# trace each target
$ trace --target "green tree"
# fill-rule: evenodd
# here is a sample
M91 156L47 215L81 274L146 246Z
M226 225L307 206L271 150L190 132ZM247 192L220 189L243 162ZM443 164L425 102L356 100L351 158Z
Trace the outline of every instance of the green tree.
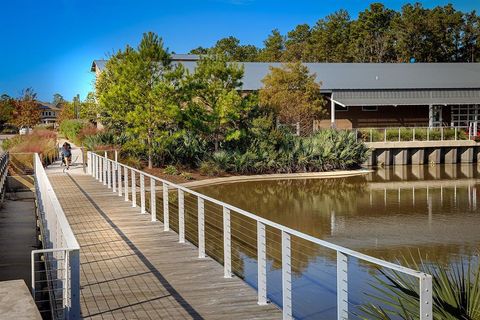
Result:
M189 76L188 83L186 87L188 107L185 113L188 117L188 124L185 124L192 130L196 130L198 134L204 135L207 140L213 143L215 152L219 150L221 141L238 141L244 133L241 126L242 121L254 105L254 101L248 95L244 96L238 90L242 85L241 80L243 76L243 68L234 63L229 63L226 57L219 55L203 57L198 63L195 73Z
M134 136L126 146L146 154L149 168L153 166L154 149L165 134L163 124L168 121L169 112L165 108L170 108L173 103L167 95L171 76L172 70L168 50L164 48L162 39L153 33L145 33L137 49L127 47L125 51L120 51L110 58L98 80L96 88L101 113L105 123L119 132L126 132Z
M272 32L264 42L264 48L260 51L259 56L259 61L270 62L276 62L281 61L285 48L285 37L281 35L277 28L272 31Z
M478 62L480 57L480 40L479 42L480 34L480 19L477 15L475 11L465 14L465 21L462 32L463 36L462 41L461 61L470 62Z
M429 61L428 57L431 45L425 40L429 38L428 23L428 10L424 9L421 3L415 3L414 5L408 4L402 7L401 14L394 19L393 26L396 37L396 46L397 62L408 62L413 58L417 61Z
M93 92L89 92L83 102L81 102L80 112L79 114L80 118L88 121L92 123L96 123L99 113L99 108L97 103L95 99L95 96Z
M324 108L325 102L320 92L321 84L316 82L316 74L309 74L308 68L299 62L294 63L288 63L279 68L271 67L270 72L262 81L264 86L259 93L260 101L261 105L272 108L282 123L291 124L300 124L300 134L304 135L313 132L313 120L322 116L325 112Z
M240 45L240 40L232 36L226 38L220 39L210 51L214 55L221 55L225 56L228 60L233 61L255 61L257 58L258 50L255 46L251 45Z
M56 106L57 105L61 103L66 102L66 101L61 94L57 93L56 93L53 95L52 104Z
M287 37L285 43L285 51L283 55L283 61L300 61L304 60L305 55L305 51L310 40L311 34L311 30L309 24L300 24L293 30L287 33Z
M305 61L314 62L351 62L350 43L351 20L347 11L343 10L340 10L330 15L329 15L324 19L320 19L312 29L309 43L307 44Z
M41 112L37 101L36 100L36 94L32 88L28 88L23 91L21 96L15 103L15 109L13 115L12 124L19 128L24 127L28 128L32 128L40 122L41 118Z
M393 10L386 8L382 3L372 3L369 8L359 14L358 19L352 23L352 33L353 38L351 52L356 62L390 62L396 59L394 47L394 34L392 26L393 21L398 14Z
M13 117L13 113L15 109L15 100L6 94L2 94L0 97L0 131L4 130L6 125L11 123Z

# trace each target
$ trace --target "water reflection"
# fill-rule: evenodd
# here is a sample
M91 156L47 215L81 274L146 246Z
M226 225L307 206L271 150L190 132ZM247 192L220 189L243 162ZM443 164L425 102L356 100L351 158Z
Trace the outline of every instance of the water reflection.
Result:
M378 257L392 261L402 256L419 251L431 261L447 263L457 263L459 258L477 256L480 243L480 214L477 204L480 174L477 165L439 165L433 166L403 166L382 169L367 175L348 178L328 179L308 179L246 182L227 184L198 188L198 191L302 232ZM294 311L297 318L312 319L319 318L326 319L335 317L335 253L298 239L292 238L292 260L294 276ZM232 212L233 265L236 273L256 287L256 223ZM267 229L267 254L269 262L269 297L275 301L281 301L280 280L281 255L280 248L280 233ZM368 292L368 274L374 271L370 266L352 261L350 272L351 289L350 302L353 308L364 301L364 292ZM221 209L211 205L207 211L207 241L211 254L221 261L223 249L221 245L222 227ZM191 221L196 224L194 203L190 203ZM321 293L321 301L315 298Z

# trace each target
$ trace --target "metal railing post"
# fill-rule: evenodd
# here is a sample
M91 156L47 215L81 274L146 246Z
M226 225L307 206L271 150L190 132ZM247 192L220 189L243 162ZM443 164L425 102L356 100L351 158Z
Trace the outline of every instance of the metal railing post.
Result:
M258 271L257 281L258 285L258 305L267 305L267 280L266 275L267 271L266 256L266 227L262 222L257 221L257 255L258 263L257 261Z
M433 304L432 297L432 276L425 274L421 276L419 289L420 293L420 320L429 320L433 319L432 312L432 302Z
M458 134L457 131L458 131L456 126L455 128L454 126L454 139L456 142L458 138L457 135Z
M107 186L109 189L112 188L112 163L111 161L107 159Z
M132 207L136 207L137 206L136 201L136 181L135 172L132 168L131 173L131 193L132 203Z
M348 320L349 316L348 309L348 256L341 252L337 250L337 316L338 320Z
M199 258L205 258L205 216L204 205L204 201L202 198L198 197L198 242Z
M369 132L370 134L370 142L374 141L373 140L373 132L371 128Z
M117 167L116 162L113 162L112 165L112 190L113 188L112 192L115 193L117 192L117 186L116 188L117 180Z
M415 141L416 135L414 134L416 134L415 130L415 126L412 130L413 130L413 141Z
M442 127L440 128L441 132L441 141L445 140L444 139L444 128Z
M183 190L179 189L178 190L178 209L179 229L178 227L179 233L179 243L184 243L185 241L185 218L184 213L185 209L184 204L184 194Z
M399 126L398 131L398 140L400 143L401 139L401 130Z
M150 179L150 205L151 217L151 221L154 222L157 220L156 217L156 188L155 179L151 178Z
M89 152L87 152L87 174L91 175L92 173L92 164L91 153ZM83 150L82 151L83 153Z
M232 274L231 265L231 219L230 210L223 206L223 229L224 261L224 278L231 278Z
M291 271L291 236L286 232L282 230L282 253L282 290L283 312L283 319L287 320L293 319L292 310L292 294Z
M117 163L117 169L118 187L118 196L122 196L122 167L121 165Z
M162 185L163 199L163 215L164 231L168 231L169 229L169 206L168 191L168 187L166 183L163 183Z
M427 141L431 140L430 139L430 127L427 127Z
M145 177L141 172L140 175L140 201L141 213L144 214L146 213L145 202Z
M388 129L384 128L384 142L388 141L387 140L387 130Z
M102 184L103 183L104 177L104 163L105 161L103 157L99 157L99 169L100 171L99 176L99 180Z
M124 169L124 199L125 201L129 201L129 177L128 172L129 170L126 166Z

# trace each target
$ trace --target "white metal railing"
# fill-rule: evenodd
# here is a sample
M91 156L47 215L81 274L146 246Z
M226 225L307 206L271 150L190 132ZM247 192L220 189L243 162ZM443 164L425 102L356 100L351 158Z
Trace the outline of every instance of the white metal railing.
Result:
M196 198L198 221L197 231L198 253L199 258L205 258L205 207L206 202L221 206L223 213L223 255L224 277L228 278L232 277L232 262L231 257L232 229L231 216L233 212L256 221L258 272L258 304L263 305L267 303L267 260L266 227L272 228L281 233L281 247L283 319L293 319L292 300L292 236L297 237L313 244L336 251L337 271L337 319L348 319L349 315L348 264L349 258L353 257L381 267L397 271L417 278L419 282L419 319L423 320L432 319L432 279L431 275L380 259L372 257L314 237L258 216L252 213L176 184L123 164L108 158L107 153L103 156L90 151L87 156L88 162L88 173L120 196L125 195L125 201L131 201L133 207L137 207L136 192L136 174L140 181L140 207L142 213L147 214L144 201L146 191L144 178L150 179L150 213L152 222L157 221L156 208L156 183L162 184L163 201L163 223L165 232L170 230L169 193L177 191L178 197L178 234L180 243L185 242L185 193Z
M33 250L31 254L32 294L41 313L49 313L53 319L80 319L80 274L79 245L72 231L67 219L44 169L39 154L34 154L34 172L38 222L41 234L43 249Z
M0 155L0 204L4 201L6 189L6 184L8 172L9 158L9 154L6 152Z
M467 126L463 127L455 126L453 127L399 127L377 128L359 128L347 129L355 132L357 139L361 139L365 142L396 142L419 141L447 141L468 140L472 139L475 135L471 126Z

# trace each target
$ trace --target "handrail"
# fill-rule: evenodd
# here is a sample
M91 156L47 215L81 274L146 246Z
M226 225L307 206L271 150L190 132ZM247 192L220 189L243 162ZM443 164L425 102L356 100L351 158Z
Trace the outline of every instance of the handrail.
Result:
M48 290L51 303L52 315L55 319L80 319L80 266L79 255L80 247L71 228L45 171L39 155L34 153L34 169L35 189L37 205L37 212L41 234L43 249L32 250L32 295L37 301L36 288L37 283L42 281L36 279L36 274L43 272L48 281L49 286ZM43 263L45 270L36 271L40 268L37 263ZM43 259L35 260L36 255L43 256ZM57 298L60 294L61 299Z
M184 209L184 192L198 198L199 222L204 225L204 202L207 201L223 207L224 227L224 259L225 277L231 277L231 237L230 212L233 211L257 222L259 268L258 304L266 304L266 248L265 227L269 226L282 232L282 271L283 311L284 319L292 319L291 272L291 242L290 237L294 236L337 252L337 299L338 319L348 318L348 258L352 257L415 277L419 279L420 309L420 320L432 319L432 277L425 273L361 253L317 238L264 218L242 209L187 188L92 152L88 152L87 157L89 173L100 182L122 195L122 187L125 195L125 200L129 200L128 195L128 180L129 171L132 182L131 187L132 201L132 206L136 207L136 182L135 177L138 173L140 181L141 212L146 214L145 205L145 177L149 178L151 183L151 220L156 222L156 213L155 182L160 182L163 186L164 205L163 209L164 219L164 230L169 230L168 188L177 189L179 197L179 242L185 242ZM199 257L205 257L204 232L199 224Z

